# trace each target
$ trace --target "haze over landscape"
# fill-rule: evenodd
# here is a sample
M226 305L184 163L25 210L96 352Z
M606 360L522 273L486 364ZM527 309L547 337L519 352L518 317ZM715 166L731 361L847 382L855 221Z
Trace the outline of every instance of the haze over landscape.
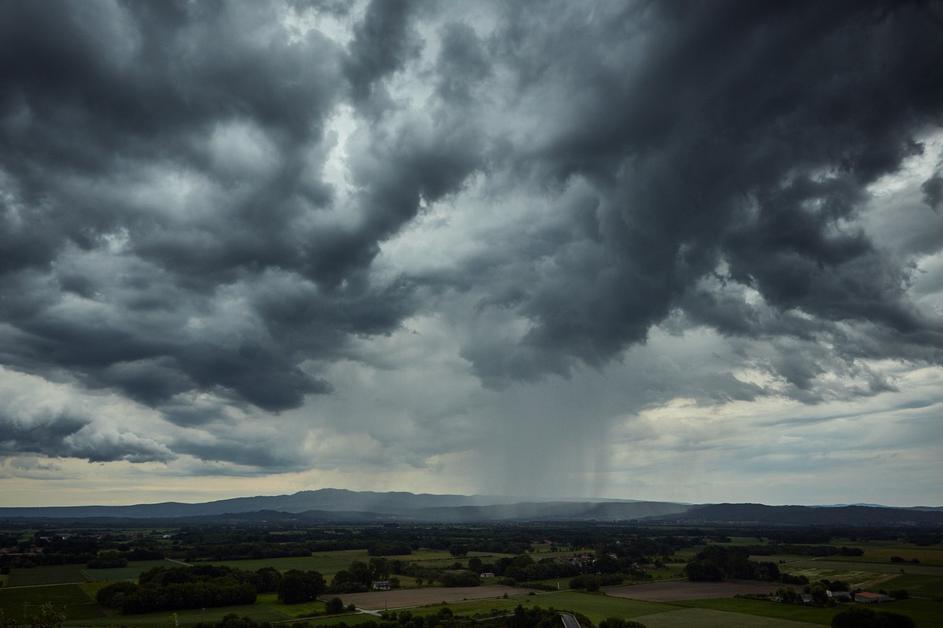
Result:
M353 520L502 520L510 513L538 519L631 519L650 516L714 522L735 516L764 522L769 513L689 510L696 503L943 506L943 7L940 2L469 2L288 0L281 2L0 2L0 508L212 501L328 488L446 494L448 499L406 506L389 496L324 505L323 496L252 502L252 510L173 510L173 517L250 512L346 512ZM918 510L892 516L939 526L943 511ZM774 511L803 523L827 510ZM836 509L841 521L884 514Z

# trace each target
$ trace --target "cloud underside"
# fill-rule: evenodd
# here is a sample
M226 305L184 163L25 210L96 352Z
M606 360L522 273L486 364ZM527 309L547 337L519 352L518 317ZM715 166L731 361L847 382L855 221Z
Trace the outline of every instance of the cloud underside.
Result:
M761 4L751 2L445 5L379 0L360 7L328 3L1 3L0 14L0 361L7 386L28 395L47 388L63 398L37 407L16 395L0 401L0 452L100 461L188 462L198 474L217 462L262 472L338 467L364 459L342 453L354 438L374 463L421 468L436 456L469 449L498 424L541 425L532 397L547 386L581 383L559 425L613 422L682 397L706 404L750 402L772 397L813 405L895 392L901 372L939 366L943 357L941 226L943 101L941 3L858 2ZM674 370L646 343L673 353L671 365L686 364L683 337L708 338L717 360ZM398 390L371 391L380 381Z

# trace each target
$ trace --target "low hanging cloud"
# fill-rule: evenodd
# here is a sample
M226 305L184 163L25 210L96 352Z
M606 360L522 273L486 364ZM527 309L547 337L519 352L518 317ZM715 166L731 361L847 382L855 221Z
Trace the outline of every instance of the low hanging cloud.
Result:
M943 322L919 266L942 251L938 136L943 125L943 11L939 2L796 2L772 6L746 2L477 3L465 5L380 0L354 7L334 3L0 2L0 365L93 394L116 394L152 415L149 434L69 410L19 415L0 408L0 442L6 451L102 461L172 461L182 457L282 472L347 458L297 444L315 429L346 443L349 433L364 433L385 457L398 446L407 465L475 446L476 403L498 404L492 416L533 427L501 394L611 368L658 333L709 329L733 347L716 372L679 373L655 382L636 368L636 400L600 401L599 416L619 416L684 395L724 402L778 395L809 403L892 392L896 384L872 362L943 363ZM408 367L370 348L392 340L403 359L447 355L453 400L433 399L432 418L401 419L436 442L405 445L380 423L393 420L350 400L347 364L382 370ZM891 246L866 223L879 189L918 159L931 165L915 187L929 226ZM736 377L735 355L770 382ZM297 442L277 446L279 429L262 434L259 424L280 426ZM418 319L432 323L413 339L404 331ZM246 439L272 443L263 453Z

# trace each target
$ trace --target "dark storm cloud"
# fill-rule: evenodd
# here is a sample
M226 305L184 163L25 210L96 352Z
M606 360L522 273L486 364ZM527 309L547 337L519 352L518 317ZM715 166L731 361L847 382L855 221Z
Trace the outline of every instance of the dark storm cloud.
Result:
M100 431L93 423L92 419L65 412L18 412L9 408L0 408L0 454L37 453L55 457L77 457L96 462L123 460L134 462L167 461L175 457L167 448L148 438L144 438L127 431Z
M943 358L943 326L908 300L911 260L874 244L857 221L871 186L923 151L920 134L943 124L941 4L860 2L641 2L463 5L377 0L352 17L343 3L163 2L0 2L0 363L17 370L113 391L153 408L181 429L228 429L257 411L281 412L334 389L324 374L333 362L348 358L351 339L391 333L413 313L455 312L448 299L469 294L478 307L453 316L465 335L461 352L481 381L496 388L553 374L568 375L579 363L601 368L647 338L652 326L710 326L728 337L770 340L766 367L780 375L795 398L814 402L821 373L840 372L864 377L873 393L890 385L853 364L858 359L894 357L939 363ZM27 428L6 426L5 441L24 451L105 460L166 460L179 453L263 468L302 469L304 458L221 438L170 438L171 446L65 418ZM509 230L494 229L473 254L421 272L382 250L431 205L444 214L470 190L496 208L528 217ZM289 9L351 19L350 42L341 44L315 29L297 35L281 23ZM687 388L723 399L754 399L763 389L722 372ZM352 111L355 124L338 159L332 122L342 111ZM928 205L939 206L938 175L922 187ZM324 174L341 159L349 190ZM921 253L937 251L943 243L923 241Z
M931 343L939 360L943 339L939 321L924 320L904 294L909 270L877 249L853 222L870 185L922 151L916 134L942 122L943 76L935 60L943 54L939 3L792 3L774 6L740 2L702 4L701 3L601 4L590 9L563 4L541 11L515 4L497 46L527 103L545 105L533 111L542 132L526 145L510 148L505 160L524 176L561 185L580 177L590 181L599 199L586 231L586 214L572 215L569 242L557 249L553 272L526 287L517 309L534 323L518 350L483 356L472 346L466 354L492 374L521 377L568 369L568 356L593 364L604 364L628 344L644 340L650 327L682 303L697 282L725 262L728 279L753 287L779 312L799 310L823 324L860 321L888 330L902 347L883 346L888 355L906 355L911 344ZM763 334L729 309L724 331Z
M927 180L922 184L921 189L924 195L924 199L926 203L931 209L938 210L943 202L943 178L938 174L936 174Z
M354 29L354 35L344 67L352 88L354 102L362 103L371 97L379 80L403 67L408 60L418 54L420 45L418 36L412 28L410 17L418 2L414 0L372 0L367 7L365 15Z
M409 292L400 284L375 287L363 272L377 253L377 243L415 215L421 195L435 200L459 184L473 164L449 132L424 138L396 128L362 156L359 199L362 225L331 219L333 189L318 178L325 152L324 121L345 91L345 72L357 92L370 86L405 61L407 5L382 2L368 10L350 54L316 31L293 43L277 25L277 6L248 3L60 3L53 7L5 1L0 18L0 171L3 194L0 198L0 290L15 297L0 304L0 317L23 333L4 349L5 363L36 372L67 369L92 387L115 387L137 400L154 406L186 391L205 390L272 410L296 407L306 394L327 392L331 386L298 367L306 358L329 359L351 334L383 333L395 327L405 310ZM87 259L111 247L121 251L97 265Z

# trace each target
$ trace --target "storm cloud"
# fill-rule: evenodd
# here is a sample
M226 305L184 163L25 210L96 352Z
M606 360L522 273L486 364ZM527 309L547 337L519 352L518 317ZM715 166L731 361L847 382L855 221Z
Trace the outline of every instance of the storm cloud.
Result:
M94 2L0 2L0 358L6 376L48 384L84 405L27 412L0 407L0 446L5 454L175 465L180 473L282 473L361 466L427 469L482 446L484 435L499 432L511 451L542 425L562 436L540 444L545 453L592 432L582 445L590 453L626 421L687 398L697 404L761 404L773 398L810 407L898 394L906 374L943 366L943 237L940 172L943 156L943 2L613 2L467 3L376 0L368 3ZM540 399L556 386L573 399L550 408ZM90 399L107 399L112 410L99 417Z

